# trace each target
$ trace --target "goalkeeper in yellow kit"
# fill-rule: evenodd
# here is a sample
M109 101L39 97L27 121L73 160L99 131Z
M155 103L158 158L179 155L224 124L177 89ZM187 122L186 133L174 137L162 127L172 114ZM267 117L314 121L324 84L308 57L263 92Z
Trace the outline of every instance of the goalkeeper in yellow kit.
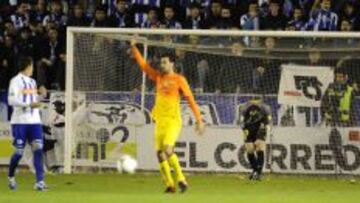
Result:
M152 115L155 122L155 146L160 166L160 173L166 185L165 193L172 193L176 192L175 183L171 174L171 166L174 170L176 175L176 180L179 186L180 192L186 192L188 185L184 176L177 156L174 152L174 145L180 133L182 124L181 116L180 103L181 95L183 95L187 100L196 118L196 130L198 134L202 134L204 130L204 125L202 121L201 115L189 86L185 78L181 75L174 72L174 62L170 54L161 56L160 67L160 72L151 67L144 59L136 46L136 39L131 41L132 50L134 57L141 68L156 85L156 95L155 104L152 111Z

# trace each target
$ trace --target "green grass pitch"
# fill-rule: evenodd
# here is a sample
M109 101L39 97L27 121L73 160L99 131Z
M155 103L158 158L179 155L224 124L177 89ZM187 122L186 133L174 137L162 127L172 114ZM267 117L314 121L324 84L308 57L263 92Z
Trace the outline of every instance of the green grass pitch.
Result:
M154 174L141 174L131 175L109 174L87 174L65 175L48 175L46 178L48 184L51 188L46 192L37 192L32 189L33 183L33 175L29 173L23 173L17 175L18 186L18 191L9 191L7 187L6 177L6 173L0 173L2 182L0 185L0 203L93 203L133 203L137 202L145 203L149 202L158 203L175 203L179 202L194 203L228 203L232 202L241 203L278 203L282 202L287 203L338 203L336 202L355 203L360 202L360 182L351 184L348 178L332 179L310 176L297 177L293 176L266 176L262 182L251 182L241 175L217 175L213 174L205 175L192 175L188 176L190 187L187 193L183 194L163 194L164 188L158 175Z

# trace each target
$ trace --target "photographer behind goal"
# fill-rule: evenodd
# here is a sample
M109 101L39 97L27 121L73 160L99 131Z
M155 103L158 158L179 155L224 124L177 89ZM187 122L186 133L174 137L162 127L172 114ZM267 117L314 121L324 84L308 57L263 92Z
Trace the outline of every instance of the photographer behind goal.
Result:
M325 122L326 126L337 127L350 127L356 125L355 107L355 94L356 86L352 84L349 79L348 74L344 68L336 68L335 71L335 75L334 82L329 85L325 92L321 102L321 113L322 117Z

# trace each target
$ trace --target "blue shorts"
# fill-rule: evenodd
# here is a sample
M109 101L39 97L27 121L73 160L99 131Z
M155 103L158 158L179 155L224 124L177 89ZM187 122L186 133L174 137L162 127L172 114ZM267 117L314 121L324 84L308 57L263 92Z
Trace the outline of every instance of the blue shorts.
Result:
M26 144L27 143L31 144L31 143L35 142L42 145L43 143L43 134L42 125L40 124L13 124L12 127L12 132L14 140L13 141L13 145L18 149L24 149Z

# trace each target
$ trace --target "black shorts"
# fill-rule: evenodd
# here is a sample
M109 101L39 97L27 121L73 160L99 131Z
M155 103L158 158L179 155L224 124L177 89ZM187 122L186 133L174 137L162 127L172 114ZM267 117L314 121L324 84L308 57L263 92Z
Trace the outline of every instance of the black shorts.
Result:
M259 129L255 130L249 130L249 135L246 137L245 142L248 143L253 143L257 140L260 140L265 141L266 139L266 129Z

